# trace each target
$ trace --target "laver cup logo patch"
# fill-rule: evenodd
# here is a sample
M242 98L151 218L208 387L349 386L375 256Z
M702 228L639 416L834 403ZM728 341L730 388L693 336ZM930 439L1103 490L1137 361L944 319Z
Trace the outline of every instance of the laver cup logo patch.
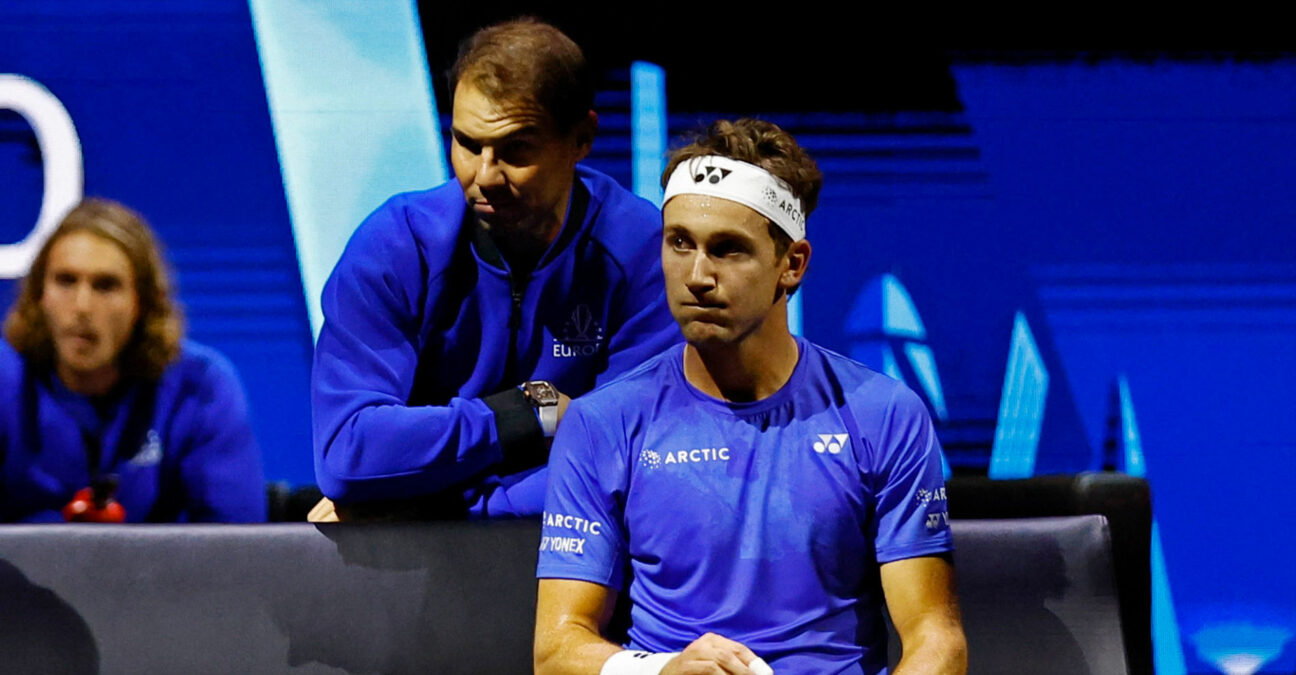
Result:
M581 304L576 306L564 323L560 334L554 337L552 349L553 356L557 358L568 358L580 356L590 356L596 354L604 343L605 335L603 325L596 319L588 304Z

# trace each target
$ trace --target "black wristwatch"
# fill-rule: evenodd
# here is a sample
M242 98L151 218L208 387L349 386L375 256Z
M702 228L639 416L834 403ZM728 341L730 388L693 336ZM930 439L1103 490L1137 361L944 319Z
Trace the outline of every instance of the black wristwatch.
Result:
M558 420L558 414L559 392L550 382L538 380L524 382L520 387L528 402L534 407L545 437L552 437L556 431Z

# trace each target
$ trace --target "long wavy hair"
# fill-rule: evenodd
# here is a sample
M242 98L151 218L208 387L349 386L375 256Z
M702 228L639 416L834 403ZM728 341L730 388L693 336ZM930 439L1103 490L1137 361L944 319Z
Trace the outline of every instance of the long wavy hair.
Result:
M156 380L179 355L184 323L183 313L171 293L171 276L155 234L139 214L118 202L99 198L87 198L68 213L40 250L20 286L17 298L4 320L4 336L31 365L39 369L53 369L55 353L51 332L41 304L51 249L61 238L74 233L86 232L115 243L126 255L132 268L139 309L139 316L131 337L117 358L121 376Z

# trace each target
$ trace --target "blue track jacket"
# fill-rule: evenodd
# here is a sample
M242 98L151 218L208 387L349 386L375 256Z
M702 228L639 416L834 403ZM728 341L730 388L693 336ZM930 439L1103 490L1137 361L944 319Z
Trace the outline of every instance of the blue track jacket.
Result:
M516 387L525 380L545 379L573 398L632 368L682 339L666 305L660 261L661 218L657 209L597 171L579 167L564 228L527 279L516 279L467 211L463 192L455 180L427 191L396 195L369 216L354 234L322 292L324 324L317 343L312 388L315 464L320 490L341 504L435 496L446 516L495 517L539 514L543 507L547 451L533 413Z
M261 456L250 425L243 390L233 366L218 352L193 342L184 341L180 357L157 382L125 381L103 397L86 397L70 391L50 372L37 372L6 342L0 340L0 493L0 522L62 522L61 510L79 489L89 486L93 477L112 474L120 480L116 498L125 509L128 522L254 522L266 520L267 500Z

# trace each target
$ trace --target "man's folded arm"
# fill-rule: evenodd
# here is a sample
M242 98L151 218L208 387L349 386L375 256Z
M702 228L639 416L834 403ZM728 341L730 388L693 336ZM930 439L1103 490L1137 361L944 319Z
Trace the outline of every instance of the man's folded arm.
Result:
M312 379L312 404L316 476L323 494L341 502L401 499L433 494L466 480L512 454L525 453L537 445L541 432L532 410L520 392L509 390L484 398L455 398L440 406L407 406L419 365L420 318L425 294L423 274L395 274L391 269L419 270L421 263L413 244L364 232L367 222L352 240L324 290L322 304L326 319L317 344Z

